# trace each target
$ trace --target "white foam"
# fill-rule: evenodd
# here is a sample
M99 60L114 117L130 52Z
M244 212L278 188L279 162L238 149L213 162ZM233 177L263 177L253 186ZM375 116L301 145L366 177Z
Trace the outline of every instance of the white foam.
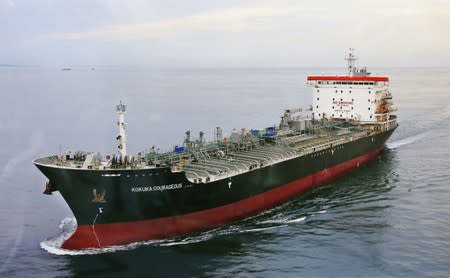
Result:
M288 225L276 225L278 226L273 226L260 228L246 229L238 231L241 233L245 233L258 232L263 231L270 230L282 227L286 227Z
M55 241L55 239L50 239L40 243L41 248L52 254L57 255L69 255L73 256L86 255L94 255L108 253L113 253L121 251L126 251L135 249L140 246L154 244L154 241L144 242L138 242L125 245L112 246L108 247L98 248L91 248L80 250L72 250L64 249L60 247L59 242ZM60 243L64 242L64 240Z
M391 142L386 144L389 149L395 149L399 147L404 145L408 145L413 143L429 135L430 133L430 131L422 133L416 135L405 138L395 141Z
M50 253L56 255L91 255L116 252L134 249L142 245L146 245L154 243L158 241L150 241L127 244L128 245L115 246L100 248L92 248L80 250L70 250L61 248L62 244L75 232L77 225L75 217L67 217L63 219L58 227L61 232L57 235L41 242L40 245L41 248Z
M285 218L275 219L271 219L259 222L258 224L283 224L298 223L303 221L307 218L305 216L303 217L301 217L293 219Z
M163 246L169 246L182 245L196 243L200 242L205 241L213 237L213 235L209 235L211 236L206 236L190 237L180 240L172 240L167 242L163 242L156 245Z
M203 233L193 236L171 239L153 240L137 242L124 245L113 246L98 248L89 248L81 250L69 250L61 247L66 240L75 232L77 226L75 217L67 217L62 220L59 226L61 232L57 235L41 242L40 247L44 250L55 255L67 255L71 256L92 255L132 250L142 246L150 245L167 247L171 246L191 244L206 241L218 236L222 236L231 234L244 233L258 232L287 226L288 223L297 223L305 220L307 217L302 217L294 219L274 220L268 220L267 223L278 224L274 226L249 229L242 229L238 226L232 225L203 232ZM263 222L257 223L262 225Z
M108 253L113 253L123 251L127 251L135 249L141 246L150 245L161 245L160 243L165 241L155 240L138 242L130 243L131 244L113 246L98 248L89 248L81 250L70 250L61 248L62 245L67 238L62 234L52 238L48 239L40 243L40 247L46 251L52 254L57 255L69 255L73 256L88 255L94 255Z
M297 223L302 222L307 218L305 217L299 217L301 218L291 219L293 220L289 220L285 223Z
M69 250L61 247L66 240L75 232L77 225L75 217L66 217L61 222L58 228L62 231L59 234L40 243L40 247L51 254L58 255L67 255L71 256L88 255L94 255L108 253L112 253L131 250L135 249L141 246L153 245L158 246L169 246L189 244L200 242L208 240L217 235L222 235L232 233L237 231L236 227L230 226L222 230L216 229L205 232L197 236L183 238L181 239L173 239L153 240L130 243L131 244L113 246L98 248L89 248L81 250Z

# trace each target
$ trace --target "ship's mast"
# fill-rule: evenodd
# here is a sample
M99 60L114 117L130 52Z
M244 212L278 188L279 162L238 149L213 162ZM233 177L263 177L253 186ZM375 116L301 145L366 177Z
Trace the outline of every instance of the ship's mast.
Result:
M126 105L122 104L120 100L120 104L116 106L116 110L119 115L119 119L118 123L119 129L119 134L117 137L118 143L119 141L118 150L119 152L122 157L126 157L126 139L125 126L126 124L124 118L125 120Z
M353 54L354 50L354 48L349 48L349 52L348 57L347 57L344 59L348 61L348 74L349 76L353 76L355 71L355 61L358 59L356 55Z

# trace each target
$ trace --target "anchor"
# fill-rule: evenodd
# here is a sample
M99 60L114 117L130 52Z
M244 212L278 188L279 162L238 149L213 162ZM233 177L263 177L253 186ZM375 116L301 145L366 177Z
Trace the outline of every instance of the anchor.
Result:
M44 190L43 194L48 195L52 195L52 192L56 191L57 189L53 187L53 185L49 182L51 181L47 181L45 186L45 190Z

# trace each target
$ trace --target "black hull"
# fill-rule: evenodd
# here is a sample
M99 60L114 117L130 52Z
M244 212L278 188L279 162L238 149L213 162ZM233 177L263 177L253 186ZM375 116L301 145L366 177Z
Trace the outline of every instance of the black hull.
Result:
M114 224L139 223L143 221L169 219L185 215L193 215L198 212L227 207L231 204L238 204L247 200L246 207L255 202L255 209L244 213L232 212L229 217L217 223L211 218L211 226L206 223L187 229L177 229L155 234L151 238L175 235L177 231L181 233L210 227L221 223L233 221L274 205L304 191L295 189L295 183L312 177L305 189L318 185L348 170L357 167L380 152L393 130L362 138L310 154L251 171L231 178L205 184L194 184L188 181L183 172L173 173L167 168L124 170L91 170L58 168L37 164L38 168L48 177L53 187L58 189L76 217L79 228L86 227ZM127 239L113 240L105 240L102 245L95 234L96 240L92 243L78 243L65 246L71 248L95 247L114 244L126 243ZM263 201L266 197L251 199L269 193L274 195L275 201ZM287 184L293 185L289 192L280 189ZM353 165L341 166L350 160ZM228 208L228 210L243 209L239 207ZM90 228L86 228L86 233L92 233ZM310 176L315 173L324 173L316 176ZM138 239L131 237L130 242Z

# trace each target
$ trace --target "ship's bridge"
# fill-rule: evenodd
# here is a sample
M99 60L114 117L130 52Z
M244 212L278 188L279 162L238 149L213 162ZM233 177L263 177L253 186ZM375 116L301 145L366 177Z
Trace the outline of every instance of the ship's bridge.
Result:
M333 76L307 76L308 85L313 88L313 115L315 119L327 119L329 120L336 119L356 121L366 123L375 123L385 121L389 119L388 113L396 110L392 105L392 97L389 91L389 77Z
M393 120L395 121L395 116L390 113L396 110L392 102L392 97L389 91L389 78L386 76L371 76L366 68L360 68L355 67L354 62L357 58L353 54L353 49L350 49L349 56L345 59L349 62L348 69L348 75L342 76L319 75L307 77L307 83L313 90L313 115L314 119L341 120L353 121L368 124L384 124Z

